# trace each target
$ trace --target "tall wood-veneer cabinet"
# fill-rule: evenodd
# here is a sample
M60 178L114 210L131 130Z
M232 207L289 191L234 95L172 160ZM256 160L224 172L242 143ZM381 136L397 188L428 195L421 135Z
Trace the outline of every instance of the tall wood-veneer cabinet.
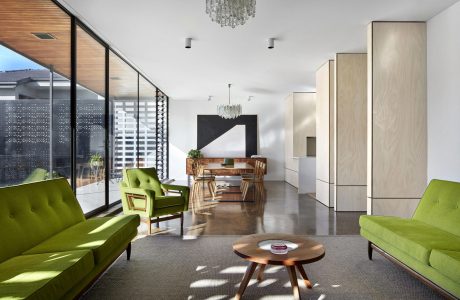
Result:
M367 54L357 53L337 53L335 59L335 84L334 107L334 145L335 149L334 170L335 174L334 189L334 209L337 211L366 211L367 207L367 200L366 196L367 188L367 70Z
M298 188L299 193L315 193L315 159L316 123L316 93L296 92L288 95L285 100L286 105L285 126L285 181Z
M426 187L427 181L427 48L426 24L422 22L372 22L368 27L368 165L367 211L369 214L411 217Z
M316 199L328 207L334 207L334 60L329 60L318 69L316 73L316 96L317 100L316 121L316 143L317 147L316 156Z

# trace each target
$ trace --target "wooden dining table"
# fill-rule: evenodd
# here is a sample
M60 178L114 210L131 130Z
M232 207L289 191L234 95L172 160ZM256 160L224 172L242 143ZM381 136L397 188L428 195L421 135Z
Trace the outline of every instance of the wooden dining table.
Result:
M204 171L207 172L207 175L216 176L239 176L251 174L254 174L254 167L248 163L242 162L237 162L232 165L226 165L219 163L209 163L204 166ZM239 200L232 200L232 202L244 202L244 198ZM233 192L228 192L231 193Z
M220 176L239 176L243 174L250 174L254 172L254 167L248 163L241 162L237 162L233 164L235 165L224 165L220 163L209 163L205 165L204 169L213 175Z

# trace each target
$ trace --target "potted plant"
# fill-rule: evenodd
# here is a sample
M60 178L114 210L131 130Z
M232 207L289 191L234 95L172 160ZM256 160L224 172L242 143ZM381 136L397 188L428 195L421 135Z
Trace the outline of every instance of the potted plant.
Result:
M198 158L202 158L203 156L203 155L200 150L196 149L191 149L188 153L188 157L194 159Z
M90 160L89 163L91 167L101 167L103 164L103 158L100 153L95 153L90 156Z

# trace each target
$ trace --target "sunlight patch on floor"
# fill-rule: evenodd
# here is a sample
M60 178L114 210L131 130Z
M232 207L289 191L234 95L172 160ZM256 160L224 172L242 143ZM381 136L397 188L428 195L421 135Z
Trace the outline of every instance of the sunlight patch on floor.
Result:
M272 266L264 270L264 274L273 274L283 269L283 266Z
M293 298L292 294L287 294L289 295L269 295L261 297L259 300L284 300L284 299L288 300L292 300Z
M258 281L255 279L251 279L248 284L247 287L251 286L257 283ZM234 285L236 286L234 287L238 288L240 286L240 282Z
M196 271L200 271L206 268L206 266L197 266Z
M225 299L229 296L227 295L216 295L209 297L204 300L218 300Z
M190 288L209 288L225 285L228 281L229 280L217 279L204 279L202 280L198 280L190 284Z
M258 286L258 287L262 288L270 285L276 282L277 280L278 279L269 278L271 279L266 279L259 283Z
M230 266L232 267L228 267L220 271L221 274L244 274L246 271L247 267L245 266Z

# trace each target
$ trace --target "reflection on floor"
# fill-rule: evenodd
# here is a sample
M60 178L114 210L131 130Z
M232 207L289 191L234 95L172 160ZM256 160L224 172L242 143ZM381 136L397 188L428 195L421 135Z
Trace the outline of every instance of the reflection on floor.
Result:
M191 201L193 207L185 214L184 229L185 239L203 235L242 235L269 232L276 232L306 235L352 235L359 234L359 227L358 222L359 216L366 212L337 212L321 204L310 195L299 195L294 187L284 182L265 182L265 193L256 193L256 200L249 202L202 201L202 195L198 201L195 196ZM160 223L160 229L152 228L153 234L179 234L179 220L173 220ZM146 234L146 227L143 223L139 229L140 236ZM205 199L210 201L210 196L206 195Z

